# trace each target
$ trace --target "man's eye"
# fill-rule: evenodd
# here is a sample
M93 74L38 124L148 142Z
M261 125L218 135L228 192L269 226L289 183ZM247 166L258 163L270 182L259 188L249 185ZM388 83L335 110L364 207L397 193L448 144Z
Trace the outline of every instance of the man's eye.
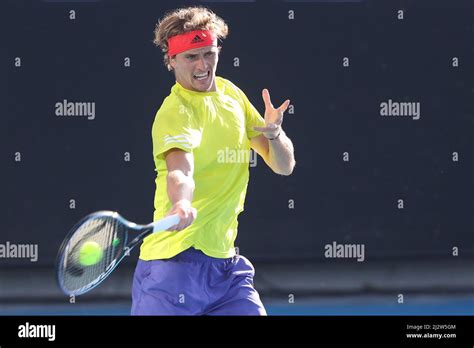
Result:
M207 52L206 54L207 56L211 56L214 55L214 52Z

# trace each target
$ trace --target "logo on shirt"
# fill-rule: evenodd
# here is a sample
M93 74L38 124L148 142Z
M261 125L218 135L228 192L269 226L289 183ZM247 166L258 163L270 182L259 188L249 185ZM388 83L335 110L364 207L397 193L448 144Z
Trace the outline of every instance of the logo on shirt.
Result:
M166 146L170 144L173 144L180 145L187 148L191 148L191 144L188 138L184 135L180 135L172 136L166 135L164 138L164 145Z

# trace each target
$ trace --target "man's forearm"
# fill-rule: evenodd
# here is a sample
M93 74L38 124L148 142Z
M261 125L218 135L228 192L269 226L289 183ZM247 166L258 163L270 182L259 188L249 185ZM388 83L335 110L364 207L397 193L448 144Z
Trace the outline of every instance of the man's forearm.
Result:
M194 179L190 176L185 175L182 171L178 170L174 170L176 171L169 172L167 176L167 190L168 196L172 205L179 201L186 200L191 203L193 198L193 194L195 187Z
M294 152L294 148L292 142L286 135L282 128L281 132L277 139L272 140L268 140L269 144L269 158L271 166L276 173L283 175L290 175L293 170L295 165Z

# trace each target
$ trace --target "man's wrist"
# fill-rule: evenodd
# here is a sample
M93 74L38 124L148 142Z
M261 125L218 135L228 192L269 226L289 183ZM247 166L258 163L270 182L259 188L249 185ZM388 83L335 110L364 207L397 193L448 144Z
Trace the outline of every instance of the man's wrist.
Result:
M177 201L172 205L174 206L181 205L179 206L187 207L191 207L191 201L188 199L181 199Z
M278 134L272 137L267 137L268 140L274 140L278 139L281 134L282 130L280 126L279 129Z

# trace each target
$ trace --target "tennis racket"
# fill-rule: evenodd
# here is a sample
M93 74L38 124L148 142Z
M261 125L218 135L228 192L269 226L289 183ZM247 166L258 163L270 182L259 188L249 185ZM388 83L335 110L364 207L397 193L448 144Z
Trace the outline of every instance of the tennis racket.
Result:
M60 248L56 262L56 271L57 281L62 291L68 295L81 295L95 288L107 278L129 252L147 236L153 233L165 230L179 223L179 215L172 215L147 225L139 225L127 220L116 212L108 211L100 211L88 215L78 222L67 235ZM85 243L92 244L100 256L97 261L92 264L86 265L81 260L81 254Z

